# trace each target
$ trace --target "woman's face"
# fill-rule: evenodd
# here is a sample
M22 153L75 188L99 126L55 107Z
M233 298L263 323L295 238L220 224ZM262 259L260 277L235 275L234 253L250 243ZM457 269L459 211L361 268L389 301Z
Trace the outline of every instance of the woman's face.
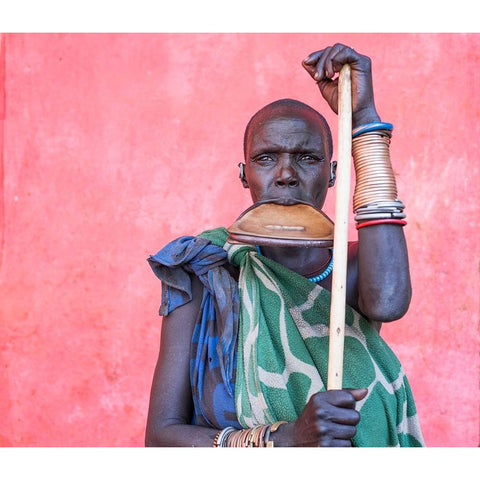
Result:
M307 202L319 209L323 206L328 188L330 176L330 162L327 153L322 126L316 118L307 112L294 111L286 115L276 115L258 122L251 128L246 146L246 156L245 177L254 202L275 200L279 203L296 203L296 201Z

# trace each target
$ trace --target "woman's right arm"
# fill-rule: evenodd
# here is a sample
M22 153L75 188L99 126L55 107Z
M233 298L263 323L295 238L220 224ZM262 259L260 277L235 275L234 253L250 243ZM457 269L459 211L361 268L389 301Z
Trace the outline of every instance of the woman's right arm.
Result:
M196 277L192 277L192 301L176 309L163 319L162 324L160 352L154 374L151 392L145 439L145 446L171 446L175 447L184 446L211 446L218 430L209 428L191 425L193 406L192 394L190 384L190 349L194 325L199 311L202 299L202 285Z
M212 446L214 438L219 431L211 428L191 425L193 403L190 382L190 349L193 330L202 300L202 285L196 277L192 277L192 301L176 309L163 319L160 351L153 379L145 440L146 446L194 446L207 447ZM271 436L276 446L351 446L350 440L356 433L356 426L361 417L355 409L355 403L366 395L366 390L320 392L312 396L299 418L295 421L282 426Z

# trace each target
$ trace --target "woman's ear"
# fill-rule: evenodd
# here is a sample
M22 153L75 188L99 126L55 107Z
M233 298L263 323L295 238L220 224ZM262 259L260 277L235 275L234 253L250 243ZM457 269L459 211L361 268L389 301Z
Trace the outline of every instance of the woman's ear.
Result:
M240 170L239 171L239 177L244 187L245 188L249 188L248 183L245 176L245 164L243 163L239 163L238 165Z
M330 172L329 187L333 187L335 183L336 177L336 171L337 163L336 161L332 161L330 164Z

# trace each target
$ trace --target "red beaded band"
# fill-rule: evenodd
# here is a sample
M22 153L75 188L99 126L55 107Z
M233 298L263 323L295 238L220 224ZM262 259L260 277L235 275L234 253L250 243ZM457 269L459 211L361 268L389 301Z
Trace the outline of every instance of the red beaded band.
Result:
M375 220L363 222L356 225L356 229L358 230L360 228L368 226L383 224L396 224L404 226L408 223L404 220L394 219L382 219L380 220Z

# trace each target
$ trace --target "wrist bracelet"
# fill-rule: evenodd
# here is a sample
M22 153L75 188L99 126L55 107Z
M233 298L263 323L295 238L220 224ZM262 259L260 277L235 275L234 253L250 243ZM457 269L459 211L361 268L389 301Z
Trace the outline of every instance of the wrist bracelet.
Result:
M371 123L365 124L355 128L352 132L352 138L355 138L360 135L364 133L373 131L382 130L388 130L390 133L393 129L393 124L389 123L381 122L375 122Z
M377 131L365 132L352 140L352 153L355 170L356 182L353 198L353 208L356 213L361 209L371 204L386 203L393 203L397 197L397 191L395 177L391 164L389 148L390 144L390 138L385 130L379 130Z
M212 446L215 447L225 447L225 441L229 433L236 431L236 429L232 427L227 427L224 429L219 431L216 435L213 442Z
M217 448L220 447L245 447L249 448L256 447L274 447L274 443L270 439L270 434L276 431L279 427L281 425L289 422L283 421L279 421L271 425L258 425L254 427L246 429L238 430L232 427L227 427L224 429L217 432L214 438L212 446Z
M378 212L380 213L358 214L355 216L355 220L359 223L366 221L386 219L404 219L406 216L406 214L402 212L386 212L382 213Z
M380 220L375 220L363 222L356 225L357 230L363 227L382 224L396 224L404 226L408 223L404 220L394 219L382 219Z
M222 430L218 431L214 438L212 446L213 447L215 448L218 447L218 440L222 432Z
M267 448L273 448L274 444L273 440L270 440L270 434L273 433L278 430L279 427L283 424L289 423L286 421L278 421L271 425L266 434L265 443Z

